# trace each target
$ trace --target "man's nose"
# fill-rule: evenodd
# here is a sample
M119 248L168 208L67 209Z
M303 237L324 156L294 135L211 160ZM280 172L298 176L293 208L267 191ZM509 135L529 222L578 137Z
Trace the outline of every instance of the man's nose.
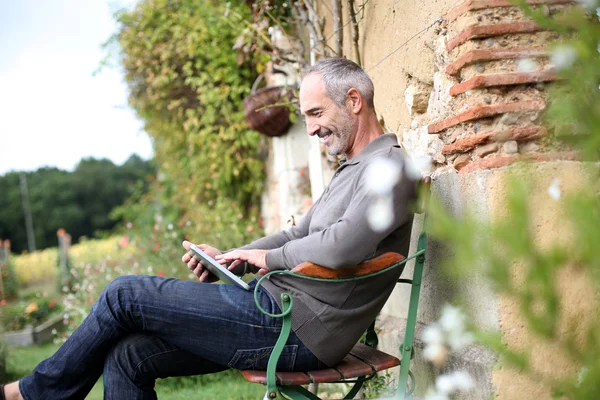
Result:
M321 126L311 121L307 121L307 132L309 136L313 136L317 134L320 130Z

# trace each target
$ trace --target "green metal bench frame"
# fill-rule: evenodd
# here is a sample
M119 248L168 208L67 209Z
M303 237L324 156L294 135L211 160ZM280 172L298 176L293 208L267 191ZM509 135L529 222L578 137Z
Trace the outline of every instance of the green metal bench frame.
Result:
M404 340L400 350L401 359L397 393L397 399L404 399L414 391L416 381L410 370L410 362L414 355L414 339L419 298L421 286L427 241L424 218L423 227L418 240L417 250L413 255L375 273L351 278L329 279L304 276L287 270L275 270L268 273L259 280L254 291L255 302L260 311L271 317L283 319L282 330L269 359L266 374L266 382L267 392L265 398L274 399L291 399L298 400L302 399L319 400L320 398L306 389L302 386L284 386L278 384L276 374L276 365L291 331L292 319L291 315L293 304L293 297L288 293L281 293L282 312L278 314L270 314L262 308L258 301L258 290L263 280L272 275L281 274L292 275L300 279L305 279L317 281L336 282L364 279L387 272L404 264L410 260L415 259L414 270L412 279L398 279L398 283L411 284L411 291ZM330 383L355 383L344 399L352 399L358 392L364 383L375 376L376 371L370 375L351 380L334 381ZM374 348L378 345L373 323L367 332L366 339L366 344ZM407 388L409 375L411 379L411 387Z

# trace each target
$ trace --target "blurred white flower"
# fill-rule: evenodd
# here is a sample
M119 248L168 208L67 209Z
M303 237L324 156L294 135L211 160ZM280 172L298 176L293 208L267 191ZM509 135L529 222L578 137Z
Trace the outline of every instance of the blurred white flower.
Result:
M558 70L565 69L571 67L577 58L577 52L575 48L569 45L560 45L553 50L552 54L550 59L552 64Z
M466 317L458 308L446 304L442 310L442 314L440 318L439 323L446 336L447 342L451 349L455 351L459 350L472 343L473 339L472 335L465 330L465 325Z
M147 267L147 269L148 273L152 273L153 271L153 270L152 266L151 266Z
M442 343L433 343L425 346L423 351L423 355L424 359L430 362L436 366L440 367L446 362L448 355L448 348Z
M52 329L51 333L53 334L51 335L56 335L57 333L57 329L53 328L55 329Z
M551 198L556 201L558 201L561 197L560 183L560 179L555 177L548 188L548 193Z
M127 229L131 229L133 226L134 225L130 222L129 221L126 225Z
M413 180L419 180L424 176L429 174L432 166L432 160L431 156L419 154L411 157L411 161L406 163L406 172L409 178Z
M173 224L171 223L169 223L167 227L168 229L169 230L173 230Z
M439 324L434 323L434 324L429 325L425 328L423 332L422 339L425 344L438 344L444 342L444 334Z
M523 58L518 60L516 64L518 72L522 72L527 73L536 71L539 69L537 63L530 58Z
M378 195L390 194L395 184L399 181L401 172L397 163L385 158L377 158L367 167L365 179L369 191Z
M441 393L449 395L454 393L458 391L470 391L473 387L473 383L472 379L468 373L464 371L456 371L451 373L443 375L438 376L436 380L436 389Z
M391 196L380 196L375 199L375 201L370 204L367 213L367 220L371 229L376 232L382 232L389 228L393 221L394 213Z
M588 368L584 367L582 367L579 372L578 375L578 381L577 386L580 386L584 380L588 372Z
M113 277L109 274L105 274L107 275L105 277L106 281L110 281L112 278Z

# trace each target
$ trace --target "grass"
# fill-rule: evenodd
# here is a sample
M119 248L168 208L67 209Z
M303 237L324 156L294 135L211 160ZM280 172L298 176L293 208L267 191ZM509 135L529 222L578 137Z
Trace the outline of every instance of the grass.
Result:
M247 383L238 371L228 370L220 373L210 375L181 378L158 379L156 386L156 391L160 400L174 400L195 399L210 400L225 399L240 400L261 399L266 391L262 385ZM8 381L12 381L30 373L39 362L50 356L58 349L59 345L51 344L40 346L35 346L16 348L10 348L7 360L7 371ZM86 399L91 400L101 400L103 396L102 380L100 379Z

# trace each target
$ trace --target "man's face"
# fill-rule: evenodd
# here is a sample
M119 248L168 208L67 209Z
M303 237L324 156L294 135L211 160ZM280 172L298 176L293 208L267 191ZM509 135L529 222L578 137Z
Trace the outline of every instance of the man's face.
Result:
M355 117L345 108L341 108L327 95L324 83L320 75L313 73L304 79L300 88L300 97L301 111L305 118L307 127L307 131L310 136L317 135L326 146L329 155L334 156L344 154L349 150L351 142L355 135L356 128Z

